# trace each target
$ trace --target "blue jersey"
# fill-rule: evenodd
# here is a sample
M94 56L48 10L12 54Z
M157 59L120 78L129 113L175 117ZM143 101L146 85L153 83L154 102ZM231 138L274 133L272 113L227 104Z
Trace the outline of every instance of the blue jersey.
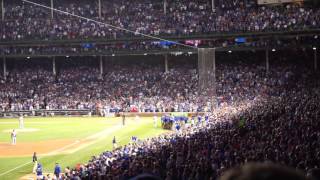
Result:
M37 176L41 176L42 174L42 167L39 163L38 166L36 170Z
M185 125L188 121L188 117L184 117Z
M206 122L207 120L208 122L209 118L206 114L205 119Z
M178 123L176 126L176 130L180 131L178 130L180 130L180 125Z
M198 116L198 122L201 122L202 118L201 116Z
M60 174L61 172L61 167L58 165L56 165L54 170L54 174Z
M133 136L131 137L133 138L131 138L134 143L137 139L137 137Z

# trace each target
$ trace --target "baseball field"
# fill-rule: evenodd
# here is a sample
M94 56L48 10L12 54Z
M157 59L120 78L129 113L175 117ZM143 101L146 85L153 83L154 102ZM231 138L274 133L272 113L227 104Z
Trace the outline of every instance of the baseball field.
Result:
M38 156L38 161L43 165L44 173L52 173L56 162L60 164L63 169L68 166L72 168L79 163L86 163L92 156L97 155L106 150L112 150L112 140L115 135L118 145L123 145L129 143L132 136L136 136L140 139L144 139L158 135L167 132L160 127L160 120L158 120L158 127L154 128L154 123L152 118L140 118L139 120L132 118L126 118L126 123L123 127L121 117L112 117L108 118L104 117L35 117L30 118L26 117L24 120L24 128L19 130L19 123L18 118L10 119L0 119L0 179L32 179L32 166L33 168L32 158L33 152L37 152ZM17 144L12 146L10 134L14 128L17 132Z

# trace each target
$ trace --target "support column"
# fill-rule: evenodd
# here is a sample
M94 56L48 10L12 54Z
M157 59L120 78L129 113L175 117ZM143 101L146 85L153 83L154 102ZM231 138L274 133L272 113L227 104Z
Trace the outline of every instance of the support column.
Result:
M56 68L56 61L54 56L52 62L53 71L53 75L56 76L57 75Z
M100 56L99 64L100 70L100 76L102 79L104 71L103 64L103 56Z
M266 73L269 73L269 51L267 48L265 53L266 57Z
M318 67L317 62L317 48L313 48L314 52L314 69L316 72L318 68L317 65Z
M6 59L4 55L3 58L3 76L6 81L7 76L7 72Z
M4 0L1 0L1 15L3 21L4 19L5 13L4 4Z
M163 4L164 12L165 16L167 13L167 0L163 0L163 1L164 6Z
M98 0L98 6L99 10L98 8L99 16L100 20L102 16L101 5L101 0Z
M168 64L168 54L165 54L165 72L168 72L169 71Z
M51 0L51 18L53 19L54 14L53 5L53 0Z
M215 12L215 4L214 0L210 0L212 1L212 12Z

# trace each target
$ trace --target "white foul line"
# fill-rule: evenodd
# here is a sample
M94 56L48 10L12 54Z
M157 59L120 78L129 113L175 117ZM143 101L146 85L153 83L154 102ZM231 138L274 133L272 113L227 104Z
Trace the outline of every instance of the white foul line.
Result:
M51 152L47 154L43 155L43 156L38 158L39 160L43 157L50 155L56 155L57 152L62 151L67 148L76 144L80 142L78 141L74 141L76 142L67 145ZM27 165L31 163L31 162L31 161L24 164L18 166L5 172L0 174L0 177L13 171ZM92 135L88 137L85 139L89 139L89 138L94 136L96 135ZM106 130L103 131L99 133L95 133L97 134L100 134L105 132ZM113 131L117 130L119 129L115 129ZM101 139L100 137L98 140Z
M11 172L22 167L27 165L31 163L31 162L32 161L28 162L19 166L16 167L12 169L0 174L0 176L2 176ZM40 159L40 158L39 157L39 159Z
M69 147L70 146L71 146L78 143L80 141L76 141L76 142L69 144L63 147L53 151L45 155L54 155L55 153L56 152L61 151ZM0 176L2 176L11 172L22 167L27 165L31 163L31 162L31 161L24 164L18 166L5 172L0 174ZM40 160L42 157L37 158Z

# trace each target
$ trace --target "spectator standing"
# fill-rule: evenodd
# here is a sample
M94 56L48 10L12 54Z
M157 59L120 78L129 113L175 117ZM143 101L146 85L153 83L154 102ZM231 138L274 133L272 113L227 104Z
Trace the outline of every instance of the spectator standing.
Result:
M61 171L61 167L60 167L59 163L56 163L54 170L54 175L55 175L57 179L59 179Z
M37 179L43 179L43 172L42 165L39 163L38 163L36 171L37 177Z

